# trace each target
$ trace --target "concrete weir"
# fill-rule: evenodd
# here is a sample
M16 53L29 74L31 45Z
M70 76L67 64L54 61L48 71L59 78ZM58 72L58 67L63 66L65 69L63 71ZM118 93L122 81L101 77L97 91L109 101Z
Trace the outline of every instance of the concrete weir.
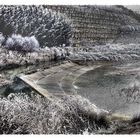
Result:
M73 84L78 77L82 74L83 74L88 71L93 69L99 67L99 65L97 66L84 66L78 65L74 63L65 63L67 64L62 64L58 66L53 67L49 69L43 70L45 71L41 71L28 75L21 74L17 77L19 78L30 86L40 94L48 98L53 96L55 97L59 97L59 96L67 94L70 95L76 94L74 89L77 88L73 86Z

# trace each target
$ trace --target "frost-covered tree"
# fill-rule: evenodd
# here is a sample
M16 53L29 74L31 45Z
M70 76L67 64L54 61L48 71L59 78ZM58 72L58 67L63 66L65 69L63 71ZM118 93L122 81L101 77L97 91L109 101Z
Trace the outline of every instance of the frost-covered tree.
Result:
M51 10L47 9L42 6L0 6L0 32L2 32L6 38L7 38L13 34L21 34L23 37L28 36L35 36L37 40L38 40L41 47L45 47L46 46L50 47L55 46L60 46L64 44L68 45L69 43L69 39L71 36L71 29L70 24L66 19L66 18L58 13L52 12Z

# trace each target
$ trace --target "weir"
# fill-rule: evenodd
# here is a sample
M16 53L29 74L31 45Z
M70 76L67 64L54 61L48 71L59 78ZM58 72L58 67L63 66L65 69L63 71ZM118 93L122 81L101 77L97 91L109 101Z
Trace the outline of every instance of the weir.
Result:
M86 72L95 68L100 67L98 66L82 66L72 63L67 63L65 64L61 64L63 65L53 67L49 69L47 69L43 71L38 72L28 75L21 74L17 77L20 79L30 86L32 88L37 91L37 92L45 97L49 98L53 96L58 97L62 95L68 94L69 95L74 95L75 93L74 88L77 88L73 86L73 82L81 75Z

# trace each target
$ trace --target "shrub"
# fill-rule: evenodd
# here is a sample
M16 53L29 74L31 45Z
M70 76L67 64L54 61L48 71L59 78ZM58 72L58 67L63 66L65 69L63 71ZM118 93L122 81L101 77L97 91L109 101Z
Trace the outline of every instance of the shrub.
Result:
M22 52L31 52L35 51L39 49L39 44L35 37L36 36L27 37L23 37L20 35L13 34L12 36L7 39L5 47L10 50Z

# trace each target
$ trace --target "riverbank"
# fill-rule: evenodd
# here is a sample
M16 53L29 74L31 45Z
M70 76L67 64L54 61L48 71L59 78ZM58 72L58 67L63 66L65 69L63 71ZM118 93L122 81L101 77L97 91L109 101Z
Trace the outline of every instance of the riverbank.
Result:
M27 74L36 72L40 69L45 69L50 67L64 62L67 58L70 51L70 47L64 48L55 48L57 47L47 48L41 49L35 52L32 52L24 54L17 51L14 51L8 50L2 47L0 47L0 70L1 74L0 79L0 87L7 85L12 82L11 77L11 75L17 76L16 75L16 74L23 73ZM12 74L7 75L8 71L12 72L10 73ZM13 76L12 77L13 79Z
M28 53L24 54L24 55L16 51L11 51L6 49L0 48L0 55L1 53L0 60L0 68L1 72L3 70L16 68L21 66L25 66L37 64L42 62L46 62L50 60L53 60L54 58L54 56L52 54L43 52L36 52Z

